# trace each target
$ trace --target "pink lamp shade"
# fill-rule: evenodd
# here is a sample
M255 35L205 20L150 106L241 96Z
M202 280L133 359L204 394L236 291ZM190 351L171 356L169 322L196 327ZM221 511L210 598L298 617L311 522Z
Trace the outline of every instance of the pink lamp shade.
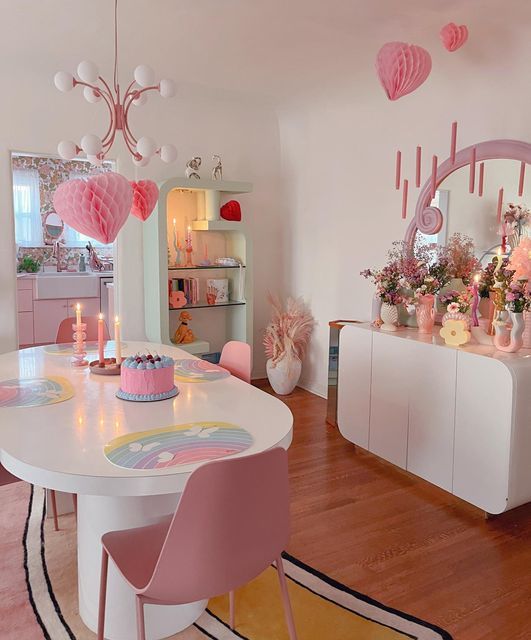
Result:
M441 40L444 46L448 51L453 52L462 47L468 39L468 29L465 24L459 26L452 22L441 28L440 35Z
M55 192L53 199L55 210L65 223L79 232L105 244L112 243L120 230L125 223L129 214L133 200L133 190L127 179L118 173L109 172L93 176L86 180L80 179L71 180L61 184Z
M430 54L422 47L401 42L391 42L386 44L379 50L376 60L376 68L379 79L389 99L396 100L412 92L425 82L431 70L432 63Z
M142 221L144 221L151 215L158 200L159 191L156 183L150 180L142 180L140 181L130 183L133 190L133 200L131 210L131 214Z

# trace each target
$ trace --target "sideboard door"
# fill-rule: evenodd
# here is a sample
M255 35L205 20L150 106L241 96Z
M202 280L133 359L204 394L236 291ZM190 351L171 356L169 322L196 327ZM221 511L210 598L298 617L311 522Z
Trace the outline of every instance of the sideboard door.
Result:
M475 505L489 513L496 514L506 510L508 497L511 436L512 431L513 383L511 372L503 363L493 358L486 358L472 354L462 352L458 353L457 373L457 396L455 426L455 447L453 493L459 497ZM527 389L522 389L522 393L529 393Z
M402 468L406 468L407 460L409 385L409 370L411 366L411 344L409 340L400 339L388 334L373 332L371 391L369 451Z
M368 450L369 440L369 421L371 382L371 366L372 332L352 327L346 326L340 331L339 344L340 353L339 362L338 387L338 427L342 435L348 440Z
M410 386L408 450L407 455L407 470L450 492L452 491L452 473L454 449L454 417L455 409L457 350L412 341L409 345L408 372Z

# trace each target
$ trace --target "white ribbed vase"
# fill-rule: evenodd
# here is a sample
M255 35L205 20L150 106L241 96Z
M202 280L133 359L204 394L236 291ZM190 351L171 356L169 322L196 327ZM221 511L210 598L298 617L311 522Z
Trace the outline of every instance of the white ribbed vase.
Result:
M384 331L397 331L398 315L398 307L384 302L382 305L380 312L380 316L383 323L380 328Z

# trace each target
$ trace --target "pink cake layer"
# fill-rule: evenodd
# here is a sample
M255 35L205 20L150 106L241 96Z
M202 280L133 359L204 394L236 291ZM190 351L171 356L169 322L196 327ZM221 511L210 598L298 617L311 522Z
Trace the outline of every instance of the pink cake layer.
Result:
M164 393L170 391L174 386L174 367L168 367L157 369L135 369L121 366L121 390L127 393L142 395L147 395Z

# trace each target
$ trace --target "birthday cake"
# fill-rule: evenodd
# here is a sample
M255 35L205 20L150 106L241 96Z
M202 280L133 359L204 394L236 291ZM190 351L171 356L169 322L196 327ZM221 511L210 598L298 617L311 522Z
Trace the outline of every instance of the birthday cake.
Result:
M122 363L120 377L120 388L117 393L117 397L126 400L141 402L159 401L173 397L178 394L178 390L174 383L174 361L171 357L147 354L137 355L126 358Z

